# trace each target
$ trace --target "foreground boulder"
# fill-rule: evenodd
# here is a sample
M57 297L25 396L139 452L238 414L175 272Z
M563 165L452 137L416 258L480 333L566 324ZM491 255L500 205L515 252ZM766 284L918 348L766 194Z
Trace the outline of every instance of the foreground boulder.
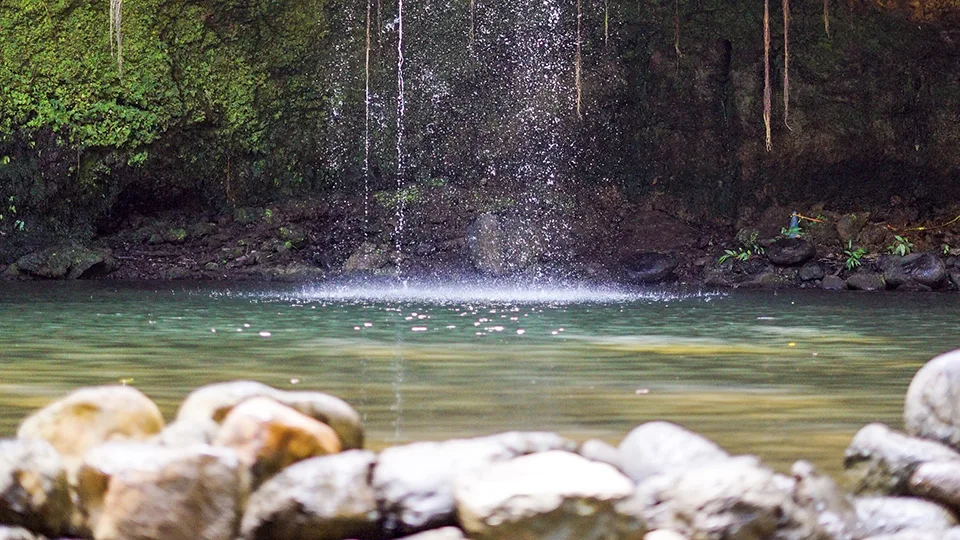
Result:
M634 429L624 438L619 447L621 468L633 481L639 483L654 475L680 468L685 468L728 459L729 455L713 442L697 434L669 422L655 421L646 423Z
M0 445L0 523L13 526L20 526L51 536L59 536L67 531L73 506L70 498L66 470L60 457L51 445L44 441L35 440L1 440ZM17 538L22 533L12 529L7 531L9 538Z
M232 409L244 401L256 397L266 397L292 408L333 428L340 440L344 449L358 449L363 447L363 428L359 414L343 400L321 392L305 391L292 392L280 390L258 382L250 381L235 381L208 385L193 391L182 403L177 416L177 421L188 421L199 418L209 418L220 424Z
M859 493L898 494L905 494L909 492L908 484L911 475L921 463L950 461L960 464L960 454L939 443L907 436L891 430L883 424L873 423L862 428L854 437L845 453L844 465L856 482L855 491Z
M831 538L818 521L818 512L814 504L799 504L793 497L794 481L762 466L753 457L740 457L660 474L639 485L635 495L620 506L621 510L642 518L650 529L669 529L689 538L727 540L806 540Z
M855 538L862 535L862 527L852 497L842 491L830 477L817 472L810 462L801 460L794 463L790 471L795 483L793 490L793 500L801 507L816 509L818 526L832 539L842 539Z
M913 472L909 479L908 489L910 494L937 502L951 508L960 508L960 460L943 462L929 462L920 464Z
M531 540L546 538L561 540L641 539L646 531L641 521L616 511L615 504L633 494L634 484L610 465L592 462L572 453L561 451L548 451L489 465L460 475L456 481L455 494L458 515L464 528L472 538Z
M291 464L310 457L332 454L341 451L341 443L336 433L327 425L269 398L257 397L248 400L233 408L224 420L214 441L215 445L233 448L242 462L251 470L255 485Z
M375 461L375 455L367 451L352 450L338 455L308 459L291 466L262 485L250 498L241 524L241 537L251 540L339 540L343 538L362 539L377 538L379 514L374 493L368 481Z
M863 535L868 536L898 533L904 531L922 531L936 533L944 533L958 523L950 511L932 502L910 497L865 497L856 500L856 510L863 527Z
M960 448L960 403L957 399L957 391L960 387L960 349L936 357L925 364L914 376L907 390L904 407L904 420L906 431L915 436L939 441L955 448Z
M393 536L418 532L434 528L456 524L453 482L458 475L495 462L505 461L523 455L552 450L575 451L576 444L553 433L523 432L510 432L481 438L452 440L441 442L422 442L388 448L381 453L372 480L386 532Z
M233 540L237 534L241 506L247 494L248 483L241 465L234 452L228 449L208 446L194 446L182 449L170 449L142 443L109 443L92 450L85 456L77 471L75 488L88 532L99 540L153 540L161 538L193 538L207 540Z
M466 540L462 530L456 527L442 527L442 528L431 530L405 537L400 540Z
M913 289L928 289L937 288L945 284L947 276L946 267L940 257L929 253L916 253L901 257L895 256L884 256L877 262L883 271L884 279L891 288Z
M164 421L157 405L137 389L127 386L103 386L79 389L36 412L23 421L18 431L18 439L41 439L47 441L63 456L69 458L79 458L89 449L106 441L122 439L145 440L160 432L164 425Z
M33 277L49 279L82 279L108 273L116 268L116 262L109 249L92 249L77 245L69 244L50 248L21 257L15 264L16 269L22 274L26 274Z

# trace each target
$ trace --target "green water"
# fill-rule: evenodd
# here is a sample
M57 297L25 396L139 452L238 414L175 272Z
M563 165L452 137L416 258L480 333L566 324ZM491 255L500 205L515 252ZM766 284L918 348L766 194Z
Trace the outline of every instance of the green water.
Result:
M404 441L478 435L511 429L553 430L579 440L595 436L615 443L635 425L655 418L674 421L711 437L732 452L757 454L781 470L800 457L832 473L840 471L843 450L857 428L876 420L900 426L903 395L912 375L929 358L960 345L960 297L947 294L830 294L815 292L701 294L628 294L590 289L541 291L518 288L494 294L484 290L378 291L386 297L376 300L357 298L377 287L343 288L182 284L0 283L0 431L9 436L25 414L76 387L127 381L157 401L170 420L179 402L194 386L237 378L254 379L282 388L315 389L338 395L354 405L365 419L370 446L377 448Z

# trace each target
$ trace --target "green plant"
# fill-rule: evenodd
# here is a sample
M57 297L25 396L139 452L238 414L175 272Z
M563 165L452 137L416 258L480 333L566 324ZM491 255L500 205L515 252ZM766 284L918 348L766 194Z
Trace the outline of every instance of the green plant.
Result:
M862 262L862 258L868 251L862 247L853 248L852 240L848 240L847 247L842 253L847 256L845 267L849 272L861 266Z
M904 237L899 235L895 235L895 242L887 247L888 252L902 257L911 253L914 247L914 244Z
M736 250L730 249L724 249L724 254L719 257L718 264L722 264L730 259L735 259L742 262L749 260L753 254L751 250L744 248L740 248Z
M412 185L396 191L381 191L374 194L373 197L376 202L385 208L390 209L394 209L400 204L409 205L420 201L422 197L418 186Z
M944 256L950 255L951 247L950 245L945 243L941 247L941 251Z
M782 227L780 233L781 236L787 238L798 238L803 236L803 232L799 225L792 225L789 227Z

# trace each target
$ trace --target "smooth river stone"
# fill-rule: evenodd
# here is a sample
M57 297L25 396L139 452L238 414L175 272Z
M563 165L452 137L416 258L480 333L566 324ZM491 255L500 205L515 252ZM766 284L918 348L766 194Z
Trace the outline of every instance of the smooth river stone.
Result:
M247 400L256 397L267 397L296 410L330 426L337 434L344 449L358 449L363 447L364 433L360 415L346 402L334 396L320 392L310 391L298 391L292 392L280 390L255 381L234 381L207 385L195 390L183 401L178 412L177 421L189 421L200 418L209 418L220 423L234 407Z
M652 476L677 468L684 468L728 459L729 455L717 445L705 437L669 422L655 421L643 424L635 428L624 438L619 447L621 469L632 479L638 483Z
M269 398L257 397L245 401L232 409L223 422L213 444L234 449L242 462L251 470L256 485L289 465L306 458L337 453L341 450L341 443L335 431L327 425Z
M547 451L493 464L457 476L454 491L459 519L471 539L536 540L547 538L558 540L600 540L612 538L641 540L646 531L643 522L631 516L616 512L616 503L632 495L635 485L625 476L610 465L590 461L573 453L562 451Z
M896 533L909 530L919 530L937 533L944 533L957 524L957 520L950 511L933 502L913 497L866 497L856 499L855 504L856 510L863 527L863 536L872 536Z
M953 508L960 508L960 461L953 461L949 462L931 462L920 464L909 478L909 490L912 495L936 501Z
M938 441L956 448L960 448L960 350L955 350L936 357L925 364L914 376L906 392L904 411L904 421L907 432L912 435Z
M368 451L352 450L336 455L307 459L289 467L263 484L250 498L241 525L241 538L248 540L339 540L343 538L366 539L377 537L379 516L374 492L368 481L377 456Z
M891 430L883 424L875 423L863 427L854 437L845 454L844 465L850 475L855 481L855 492L860 493L901 494L909 493L908 480L915 469L922 463L954 461L960 463L960 453L940 443L908 436Z
M6 525L22 526L47 535L58 536L66 532L69 526L73 507L70 496L66 470L62 459L49 443L39 440L7 440L0 441L0 522ZM11 538L16 538L17 531L8 531Z
M164 426L164 420L157 405L137 389L127 386L103 386L79 389L32 414L21 423L17 438L46 440L65 458L79 458L89 449L108 441L122 439L145 440L160 432Z

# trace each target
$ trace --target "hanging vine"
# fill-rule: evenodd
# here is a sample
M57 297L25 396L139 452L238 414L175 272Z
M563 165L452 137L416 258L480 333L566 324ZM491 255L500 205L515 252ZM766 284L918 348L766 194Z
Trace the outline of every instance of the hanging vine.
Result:
M115 57L117 62L118 72L122 78L123 66L122 39L121 25L122 23L122 0L111 0L110 5L109 21L110 25L109 32L111 55Z
M793 131L788 122L789 114L789 41L788 37L790 16L789 0L782 0L783 20L784 56L783 94L784 110L784 123L788 130Z
M823 0L823 19L825 32L828 38L830 37L830 29L829 6L829 0Z
M763 118L765 130L765 147L768 152L772 150L771 131L771 95L770 72L770 39L769 16L769 0L764 0L764 14L763 18L764 36L764 77L765 81L764 85L763 104Z
M582 30L581 25L582 14L581 9L581 0L577 0L577 24L576 47L575 72L576 102L576 111L578 120L582 118L582 113L581 109L582 103L582 94L581 67L582 63L581 46L581 34Z

